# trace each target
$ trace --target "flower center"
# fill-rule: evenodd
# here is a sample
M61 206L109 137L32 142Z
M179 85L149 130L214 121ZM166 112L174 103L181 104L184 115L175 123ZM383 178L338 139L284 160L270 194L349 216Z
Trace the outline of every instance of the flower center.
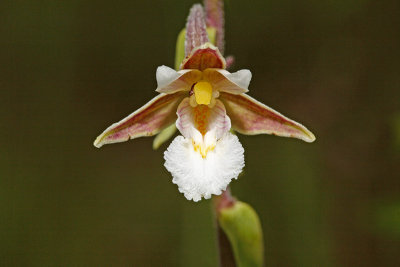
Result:
M216 142L216 139L214 135L210 133L208 128L210 120L211 110L207 105L200 104L193 108L193 114L194 124L195 128L199 131L201 135L192 137L192 143L194 150L200 154L202 158L206 158L208 153L209 152L214 150Z
M201 104L205 105L209 105L211 103L212 95L212 87L210 83L205 81L200 81L195 84L193 89L195 98L197 104L201 105Z
M215 98L219 96L218 91L213 91L212 85L208 81L201 80L193 85L192 90L190 93L190 105L193 109L193 115L194 127L199 131L200 135L192 139L192 144L195 152L197 152L203 157L201 158L206 158L208 153L209 152L214 150L216 143L216 139L214 135L208 134L210 119L211 111L216 103Z

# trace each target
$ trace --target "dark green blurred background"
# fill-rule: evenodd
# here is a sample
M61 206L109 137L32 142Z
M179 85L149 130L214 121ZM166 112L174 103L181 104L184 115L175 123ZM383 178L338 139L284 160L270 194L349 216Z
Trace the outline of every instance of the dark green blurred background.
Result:
M144 138L96 149L91 145L96 136L108 126L141 106L154 96L156 67L163 64L173 66L176 35L183 28L189 7L197 1L99 1L16 0L0 2L0 266L216 266L216 248L209 200L198 203L189 202L177 190L163 164L164 145L157 151L151 150L152 138ZM245 174L231 184L233 194L252 205L258 212L263 225L266 248L265 255L267 266L400 266L400 35L399 0L309 1L232 1L226 2L226 54L236 55L235 69L248 68L254 73L249 94L286 115L305 124L318 137L314 144L270 136L239 136L246 152Z

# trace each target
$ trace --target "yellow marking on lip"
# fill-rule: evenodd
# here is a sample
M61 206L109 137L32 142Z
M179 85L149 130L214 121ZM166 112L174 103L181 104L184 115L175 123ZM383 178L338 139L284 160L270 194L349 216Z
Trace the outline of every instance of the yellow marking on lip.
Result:
M193 140L192 139L192 144L195 151L196 152L200 153L203 159L206 158L207 155L209 151L213 151L215 149L215 145L210 145L212 146L205 147L199 144L198 144Z

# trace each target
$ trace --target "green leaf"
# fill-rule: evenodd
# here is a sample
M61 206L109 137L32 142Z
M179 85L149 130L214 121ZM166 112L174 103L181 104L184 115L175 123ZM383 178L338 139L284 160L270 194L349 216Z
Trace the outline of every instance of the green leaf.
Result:
M175 123L172 124L164 129L154 138L153 143L153 149L156 150L165 142L171 138L173 136L177 129L175 125Z
M217 32L216 28L212 27L207 27L207 29L206 30L209 38L209 42L215 45L216 39L216 32Z
M238 267L258 267L263 265L263 238L261 225L258 216L253 208L244 202L236 201L233 206L221 209L219 213L218 220L221 227L227 236L231 244L233 251L236 263Z
M175 68L177 71L180 67L181 62L182 62L185 57L185 39L186 31L184 28L179 34L177 38L176 46L175 61Z

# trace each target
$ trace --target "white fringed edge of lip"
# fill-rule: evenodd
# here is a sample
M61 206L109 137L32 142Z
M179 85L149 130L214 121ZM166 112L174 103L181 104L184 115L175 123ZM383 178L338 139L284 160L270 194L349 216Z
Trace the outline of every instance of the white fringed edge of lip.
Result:
M238 139L238 137L228 132L221 139L217 141L214 149L208 152L204 159L201 154L194 150L191 139L181 136L177 136L172 142L164 154L164 158L166 161L164 165L173 177L172 182L177 184L180 192L184 194L187 199L197 202L203 198L208 199L213 195L220 195L226 188L232 179L237 179L244 166L244 150Z

